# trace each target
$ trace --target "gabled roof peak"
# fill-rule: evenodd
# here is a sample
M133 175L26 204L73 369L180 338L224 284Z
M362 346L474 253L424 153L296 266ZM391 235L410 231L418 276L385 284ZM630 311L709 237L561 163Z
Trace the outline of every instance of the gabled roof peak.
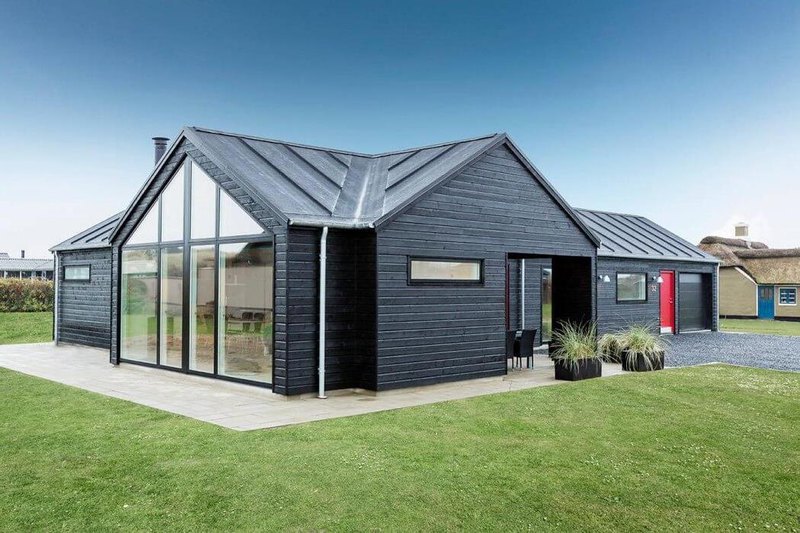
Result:
M401 149L377 153L369 153L333 148L325 147L275 139L247 134L242 134L196 126L188 126L184 128L193 131L253 140L254 141L274 143L292 147L338 153L357 157L372 158L376 158L441 147L456 144L493 138L501 136L507 136L504 132L492 133L469 138Z
M368 154L312 146L191 126L182 128L109 237L112 242L116 239L121 225L140 202L173 153L184 140L189 143L259 204L270 210L281 223L317 227L328 225L334 227L355 229L380 227L399 214L408 206L496 147L504 144L593 243L600 245L597 237L505 133L497 133L450 142L375 154Z

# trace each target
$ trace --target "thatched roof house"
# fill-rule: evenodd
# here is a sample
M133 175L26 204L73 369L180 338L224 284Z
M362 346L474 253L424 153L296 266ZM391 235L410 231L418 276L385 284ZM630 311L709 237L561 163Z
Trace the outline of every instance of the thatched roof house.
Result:
M699 245L702 250L720 259L720 314L731 316L757 316L764 318L800 317L800 309L797 305L797 291L800 286L800 248L778 249L771 249L764 243L739 239L710 236L703 239Z

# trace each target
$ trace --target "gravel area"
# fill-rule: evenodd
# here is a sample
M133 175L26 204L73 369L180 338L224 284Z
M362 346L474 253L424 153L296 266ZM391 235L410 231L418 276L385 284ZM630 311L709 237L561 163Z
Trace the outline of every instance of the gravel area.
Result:
M726 333L715 332L677 335L671 338L666 360L666 366L689 366L705 363L718 362L780 370L800 371L800 337L752 334Z

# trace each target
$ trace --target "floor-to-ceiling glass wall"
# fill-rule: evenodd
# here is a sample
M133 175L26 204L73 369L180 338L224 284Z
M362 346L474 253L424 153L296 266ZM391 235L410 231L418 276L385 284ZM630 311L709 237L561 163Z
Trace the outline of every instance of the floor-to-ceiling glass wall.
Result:
M195 163L188 159L175 173L123 247L121 258L120 356L123 361L144 363L191 372L267 384L272 378L274 253L272 236L253 219Z
M157 260L158 250L154 248L136 249L122 251L121 286L122 302L121 309L122 319L120 323L121 333L120 356L128 360L152 363L156 363L157 359L156 337L157 331L157 320L156 316L158 279Z
M160 290L160 339L159 348L161 356L160 364L174 368L182 368L183 326L183 246L176 247L166 247L161 249Z
M214 330L216 310L215 287L215 245L198 245L191 247L190 288L189 327L190 332L189 351L189 366L190 370L210 373L214 372Z
M269 379L272 343L272 307L273 251L271 243L261 242L257 243L237 243L221 244L219 254L219 328L220 336L218 349L219 373L227 376L262 381Z

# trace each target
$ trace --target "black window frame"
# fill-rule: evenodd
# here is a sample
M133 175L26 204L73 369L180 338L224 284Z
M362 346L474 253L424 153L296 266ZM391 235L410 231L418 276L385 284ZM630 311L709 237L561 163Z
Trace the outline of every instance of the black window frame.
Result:
M407 256L407 284L410 286L483 286L485 283L485 260L481 258L448 257L438 256ZM442 262L467 262L479 264L479 280L422 279L412 279L412 261Z
M91 282L91 277L92 265L88 263L83 264L77 264L63 265L62 270L62 280L66 282L83 282L81 283ZM85 278L67 278L66 273L67 269L74 268L81 268L84 267L88 267L88 276Z
M269 389L273 388L275 381L275 359L276 339L274 332L276 322L274 310L276 306L277 291L275 291L277 266L276 242L274 229L262 227L263 232L256 234L219 237L220 206L220 197L224 192L222 185L209 175L208 177L216 189L214 203L215 230L213 237L191 238L191 189L193 181L192 162L207 175L201 164L190 155L184 155L177 161L175 170L160 188L153 204L157 211L158 229L156 242L128 244L127 240L131 237L138 227L139 220L118 250L118 258L120 269L118 276L122 275L122 255L124 251L141 249L154 249L156 253L156 299L156 363L121 358L122 283L120 277L117 289L117 353L121 362L156 368L191 375L201 376L219 380L246 384ZM273 308L272 365L272 372L267 382L229 376L218 373L218 343L219 339L218 326L219 274L218 267L220 246L224 244L250 243L269 242L273 245L272 281L273 285L272 310ZM213 245L215 270L214 281L214 367L212 372L189 369L189 357L183 357L182 367L173 367L162 364L160 347L161 327L160 313L161 297L161 258L163 250L176 247L183 247L184 253L183 267L184 283L189 285L191 277L191 248L203 245ZM183 239L179 241L162 241L162 208L161 195L173 176L182 168L184 173L184 231ZM183 323L188 324L190 312L189 291L184 289L182 316ZM190 327L185 327L182 332L182 346L189 347Z
M617 304L641 304L649 302L648 285L648 274L645 272L624 272L616 272L615 279L615 298ZM644 277L644 282L645 288L644 295L644 299L619 299L619 278L621 275L642 276Z

